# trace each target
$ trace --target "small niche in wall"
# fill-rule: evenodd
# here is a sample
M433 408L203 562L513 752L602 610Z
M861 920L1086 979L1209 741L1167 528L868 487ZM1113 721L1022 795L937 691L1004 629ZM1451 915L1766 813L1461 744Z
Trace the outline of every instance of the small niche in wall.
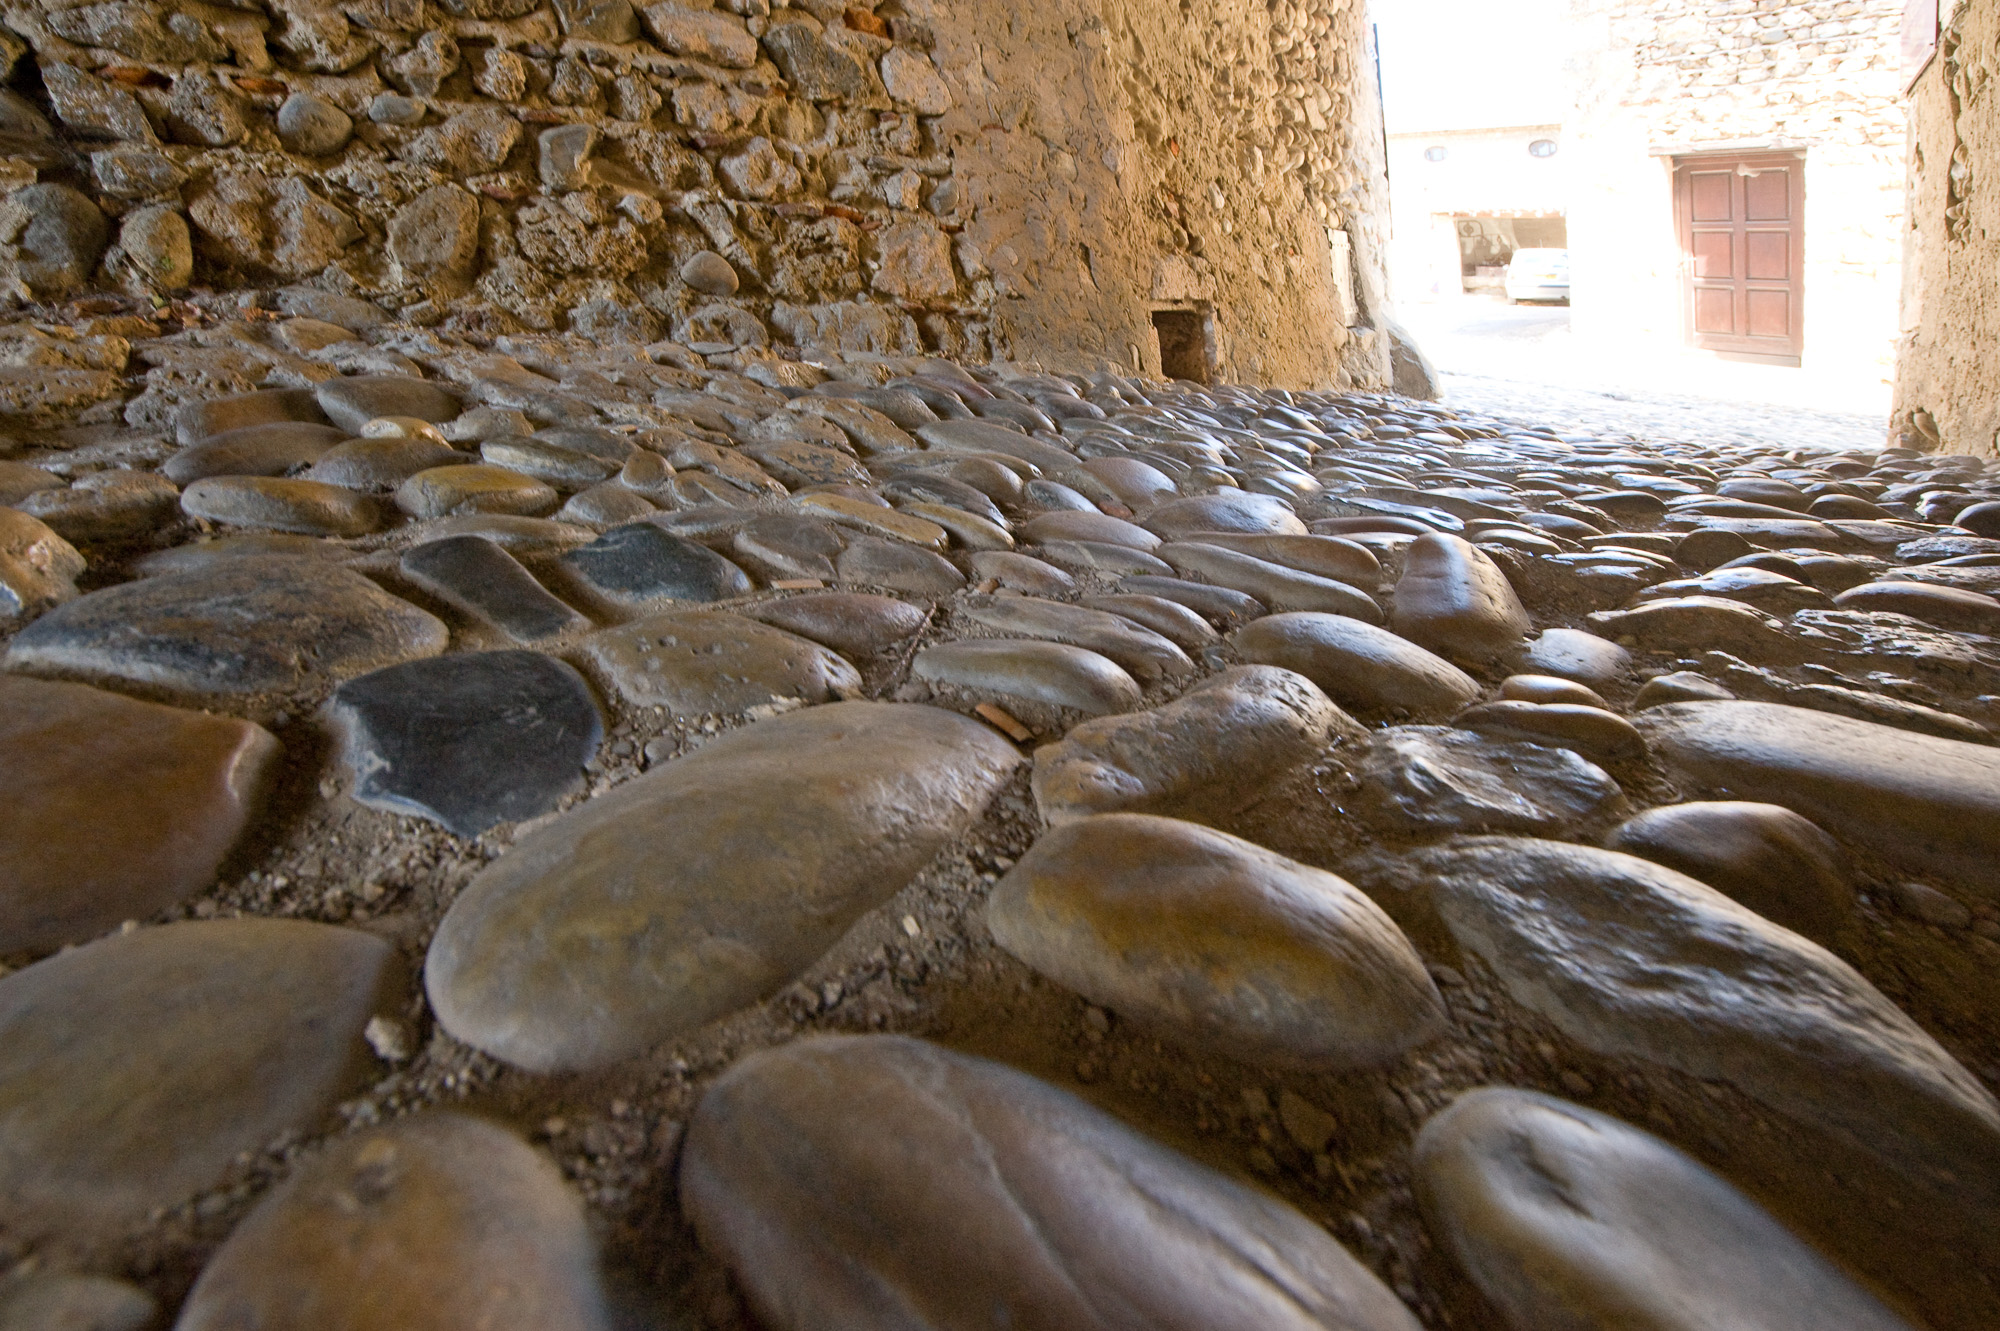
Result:
M1161 372L1165 377L1205 384L1213 383L1212 332L1212 316L1202 309L1160 309L1152 312L1152 321L1158 345Z

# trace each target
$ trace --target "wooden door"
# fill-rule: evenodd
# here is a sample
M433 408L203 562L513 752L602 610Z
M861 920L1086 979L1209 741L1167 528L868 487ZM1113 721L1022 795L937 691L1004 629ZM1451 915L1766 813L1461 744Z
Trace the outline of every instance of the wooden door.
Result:
M1682 245L1687 333L1689 345L1718 352L1753 355L1798 365L1803 345L1803 158L1790 153L1678 158L1674 177L1677 228Z

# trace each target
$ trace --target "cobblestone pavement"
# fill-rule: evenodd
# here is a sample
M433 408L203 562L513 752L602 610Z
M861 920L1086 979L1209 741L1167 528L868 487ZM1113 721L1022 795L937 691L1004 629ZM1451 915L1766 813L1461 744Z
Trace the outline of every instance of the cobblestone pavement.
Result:
M1571 1324L1570 1308L1696 1308L1653 1324L1793 1331L1987 1331L2000 1324L2000 747L2000 463L1718 438L1705 414L1604 400L1646 443L1575 433L1560 392L1507 388L1529 426L1397 397L1168 384L1109 374L412 326L357 298L291 287L149 306L106 298L0 323L11 401L0 456L0 1327L337 1327L360 1331L817 1331L832 1327L1425 1331Z

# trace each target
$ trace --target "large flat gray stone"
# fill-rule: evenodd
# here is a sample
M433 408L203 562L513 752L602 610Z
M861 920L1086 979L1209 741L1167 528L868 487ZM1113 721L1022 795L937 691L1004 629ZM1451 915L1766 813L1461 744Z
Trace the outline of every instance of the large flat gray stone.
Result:
M154 686L185 695L280 693L313 689L357 673L443 652L449 635L443 622L382 590L360 574L314 559L270 555L229 560L94 591L45 615L15 637L5 656L8 669Z
M1911 869L1945 872L2000 900L2000 749L1780 704L1738 701L1676 703L1648 709L1636 718L1661 764L1692 789L1727 790L1732 797L1780 804Z
M529 836L481 873L458 897L434 936L425 971L430 1000L446 1030L498 1058L537 1071L603 1066L627 1058L774 992L824 952L860 915L891 896L980 813L1020 759L1010 744L977 722L934 708L852 702L826 705L756 723L598 797Z

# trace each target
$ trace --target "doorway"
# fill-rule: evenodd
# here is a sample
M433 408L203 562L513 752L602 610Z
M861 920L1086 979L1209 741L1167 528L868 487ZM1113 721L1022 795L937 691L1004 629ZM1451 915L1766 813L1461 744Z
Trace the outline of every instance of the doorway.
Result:
M1211 317L1204 311L1197 309L1160 309L1153 311L1151 317L1158 347L1161 372L1165 377L1209 385L1213 380L1213 356L1211 348Z
M1799 365L1803 347L1803 158L1797 154L1769 153L1676 158L1674 181L1676 228L1681 242L1687 344L1697 348L1774 363Z

